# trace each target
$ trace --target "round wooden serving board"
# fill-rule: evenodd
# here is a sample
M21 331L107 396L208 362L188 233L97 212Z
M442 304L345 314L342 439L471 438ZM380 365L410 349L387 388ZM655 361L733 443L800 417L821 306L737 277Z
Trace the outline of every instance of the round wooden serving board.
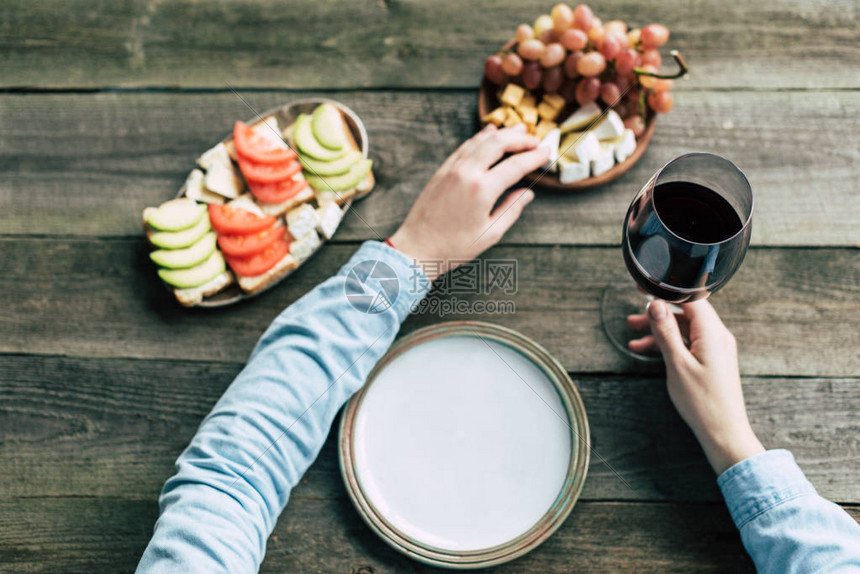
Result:
M647 118L645 130L641 136L637 138L637 146L631 155L622 162L616 164L609 170L598 176L589 178L568 184L562 184L559 180L557 174L551 171L539 169L526 175L523 179L527 184L559 192L569 193L587 190L613 181L628 171L640 158L649 144L656 126L656 114L651 113ZM484 78L479 91L478 106L478 115L480 119L500 105L496 94L501 89ZM569 104L562 112L559 118L564 118L573 111ZM503 50L511 48L514 43L513 39L504 46Z

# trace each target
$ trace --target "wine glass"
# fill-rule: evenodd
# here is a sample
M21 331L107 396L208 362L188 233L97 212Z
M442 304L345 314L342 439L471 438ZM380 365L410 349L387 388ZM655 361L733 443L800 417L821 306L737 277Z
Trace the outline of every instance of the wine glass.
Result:
M630 351L627 342L644 334L632 330L625 321L628 314L641 313L649 301L658 298L668 301L674 312L681 310L670 303L682 303L705 298L725 285L742 263L749 244L754 201L750 184L740 169L727 159L713 153L691 152L671 160L656 172L635 197L624 220L622 246L624 260L631 277L610 285L604 290L601 308L603 327L608 337L621 352L637 360L661 361L659 353L645 354Z

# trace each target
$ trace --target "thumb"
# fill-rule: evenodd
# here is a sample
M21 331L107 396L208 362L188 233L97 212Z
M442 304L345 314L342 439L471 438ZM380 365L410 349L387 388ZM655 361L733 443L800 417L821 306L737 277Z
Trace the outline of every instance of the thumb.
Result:
M496 241L516 223L525 207L534 199L534 192L530 189L520 189L508 194L491 215Z
M666 362L671 366L689 353L684 343L677 320L670 311L667 304L660 300L654 300L648 306L648 315L652 333Z

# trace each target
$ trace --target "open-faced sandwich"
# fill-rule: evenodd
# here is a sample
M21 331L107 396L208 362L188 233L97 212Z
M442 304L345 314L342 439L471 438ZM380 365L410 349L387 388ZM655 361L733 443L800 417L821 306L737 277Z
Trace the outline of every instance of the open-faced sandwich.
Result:
M374 185L371 160L365 158L341 110L329 103L323 103L308 114L301 114L288 125L280 125L278 114L272 115L253 125L236 122L232 138L213 147L198 158L199 169L193 170L187 178L181 197L144 210L143 217L147 238L154 248L149 257L159 266L158 275L173 291L178 301L185 306L193 306L228 289L237 290L235 299L256 294L275 284L297 268L327 240L331 238L352 201L369 193Z

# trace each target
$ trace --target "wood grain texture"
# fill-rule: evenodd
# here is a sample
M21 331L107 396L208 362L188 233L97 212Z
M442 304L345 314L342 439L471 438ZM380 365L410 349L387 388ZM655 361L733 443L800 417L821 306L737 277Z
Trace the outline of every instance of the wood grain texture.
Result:
M545 544L523 558L489 571L506 572L634 571L639 572L752 572L752 566L726 510L721 505L690 505L615 503L579 503L567 521ZM0 502L0 569L21 572L128 572L134 569L149 539L157 514L156 502L106 498L13 499ZM291 501L269 540L262 572L347 572L351 573L438 572L399 554L384 544L361 520L347 498Z
M717 504L692 504L580 502L562 527L538 549L515 561L486 572L715 572L755 572L724 506ZM156 501L103 498L9 499L0 502L0 569L17 572L132 572L148 542L157 514ZM346 572L352 574L419 572L439 572L400 555L383 543L361 520L346 498L291 501L269 539L261 572ZM844 507L855 520L860 520L860 506Z
M53 239L0 239L0 309L0 352L116 357L244 361L261 333L277 313L330 275L357 249L352 245L329 245L275 290L245 303L218 310L190 310L179 308L156 277L143 240L57 240ZM855 376L860 370L860 334L855 327L860 321L860 270L855 249L753 249L730 284L713 298L713 303L739 340L742 374L832 376ZM510 296L497 291L489 296L455 296L462 301L510 300L517 312L474 315L443 314L444 308L414 316L403 325L406 332L440 320L483 319L517 329L547 347L570 370L580 372L618 372L644 368L629 362L609 344L601 329L599 308L602 291L611 282L627 275L618 248L504 247L489 250L486 258L517 261L518 292ZM439 301L453 301L453 294Z
M513 0L472 2L404 0L271 1L197 2L193 0L131 0L120 2L42 0L5 1L0 28L3 33L4 69L1 86L47 87L154 86L223 88L226 82L236 86L298 88L409 87L477 87L484 59L508 40L519 22L530 22L552 5L538 0ZM856 3L846 0L810 3L798 0L780 0L763 4L733 0L716 4L701 0L640 3L632 0L607 0L594 8L604 21L624 17L636 25L661 21L671 29L670 47L681 49L693 70L689 87L800 87L807 88L858 87L858 77L847 72L860 64L860 47L855 40L859 17Z
M752 242L758 245L860 245L860 203L855 200L856 183L860 177L860 138L852 120L860 114L860 92L688 92L678 94L674 111L661 118L655 136L641 161L627 175L604 187L574 197L542 192L503 240L508 243L573 244L619 244L621 223L632 196L661 164L682 152L699 149L720 153L737 162L750 178L757 200ZM194 158L222 138L236 119L255 115L235 94L123 94L85 95L0 95L0 171L0 234L63 234L89 236L140 236L140 210L173 197L194 164ZM446 156L475 130L476 95L474 91L396 92L343 92L332 95L354 109L367 124L378 182L375 194L356 206L360 216L350 215L336 235L337 241L384 237L394 231L423 187ZM245 93L243 97L258 111L313 93Z
M242 367L239 363L20 356L0 356L0 488L3 498L85 496L155 499L166 479L174 473L173 464L203 418ZM670 404L662 376L572 375L585 403L591 430L592 460L582 500L650 500L720 502L714 477L693 437ZM745 377L744 382L747 407L757 435L770 448L788 448L823 496L843 502L860 502L860 426L854 414L860 409L860 379ZM346 497L338 466L336 425L319 457L291 496L291 500Z

